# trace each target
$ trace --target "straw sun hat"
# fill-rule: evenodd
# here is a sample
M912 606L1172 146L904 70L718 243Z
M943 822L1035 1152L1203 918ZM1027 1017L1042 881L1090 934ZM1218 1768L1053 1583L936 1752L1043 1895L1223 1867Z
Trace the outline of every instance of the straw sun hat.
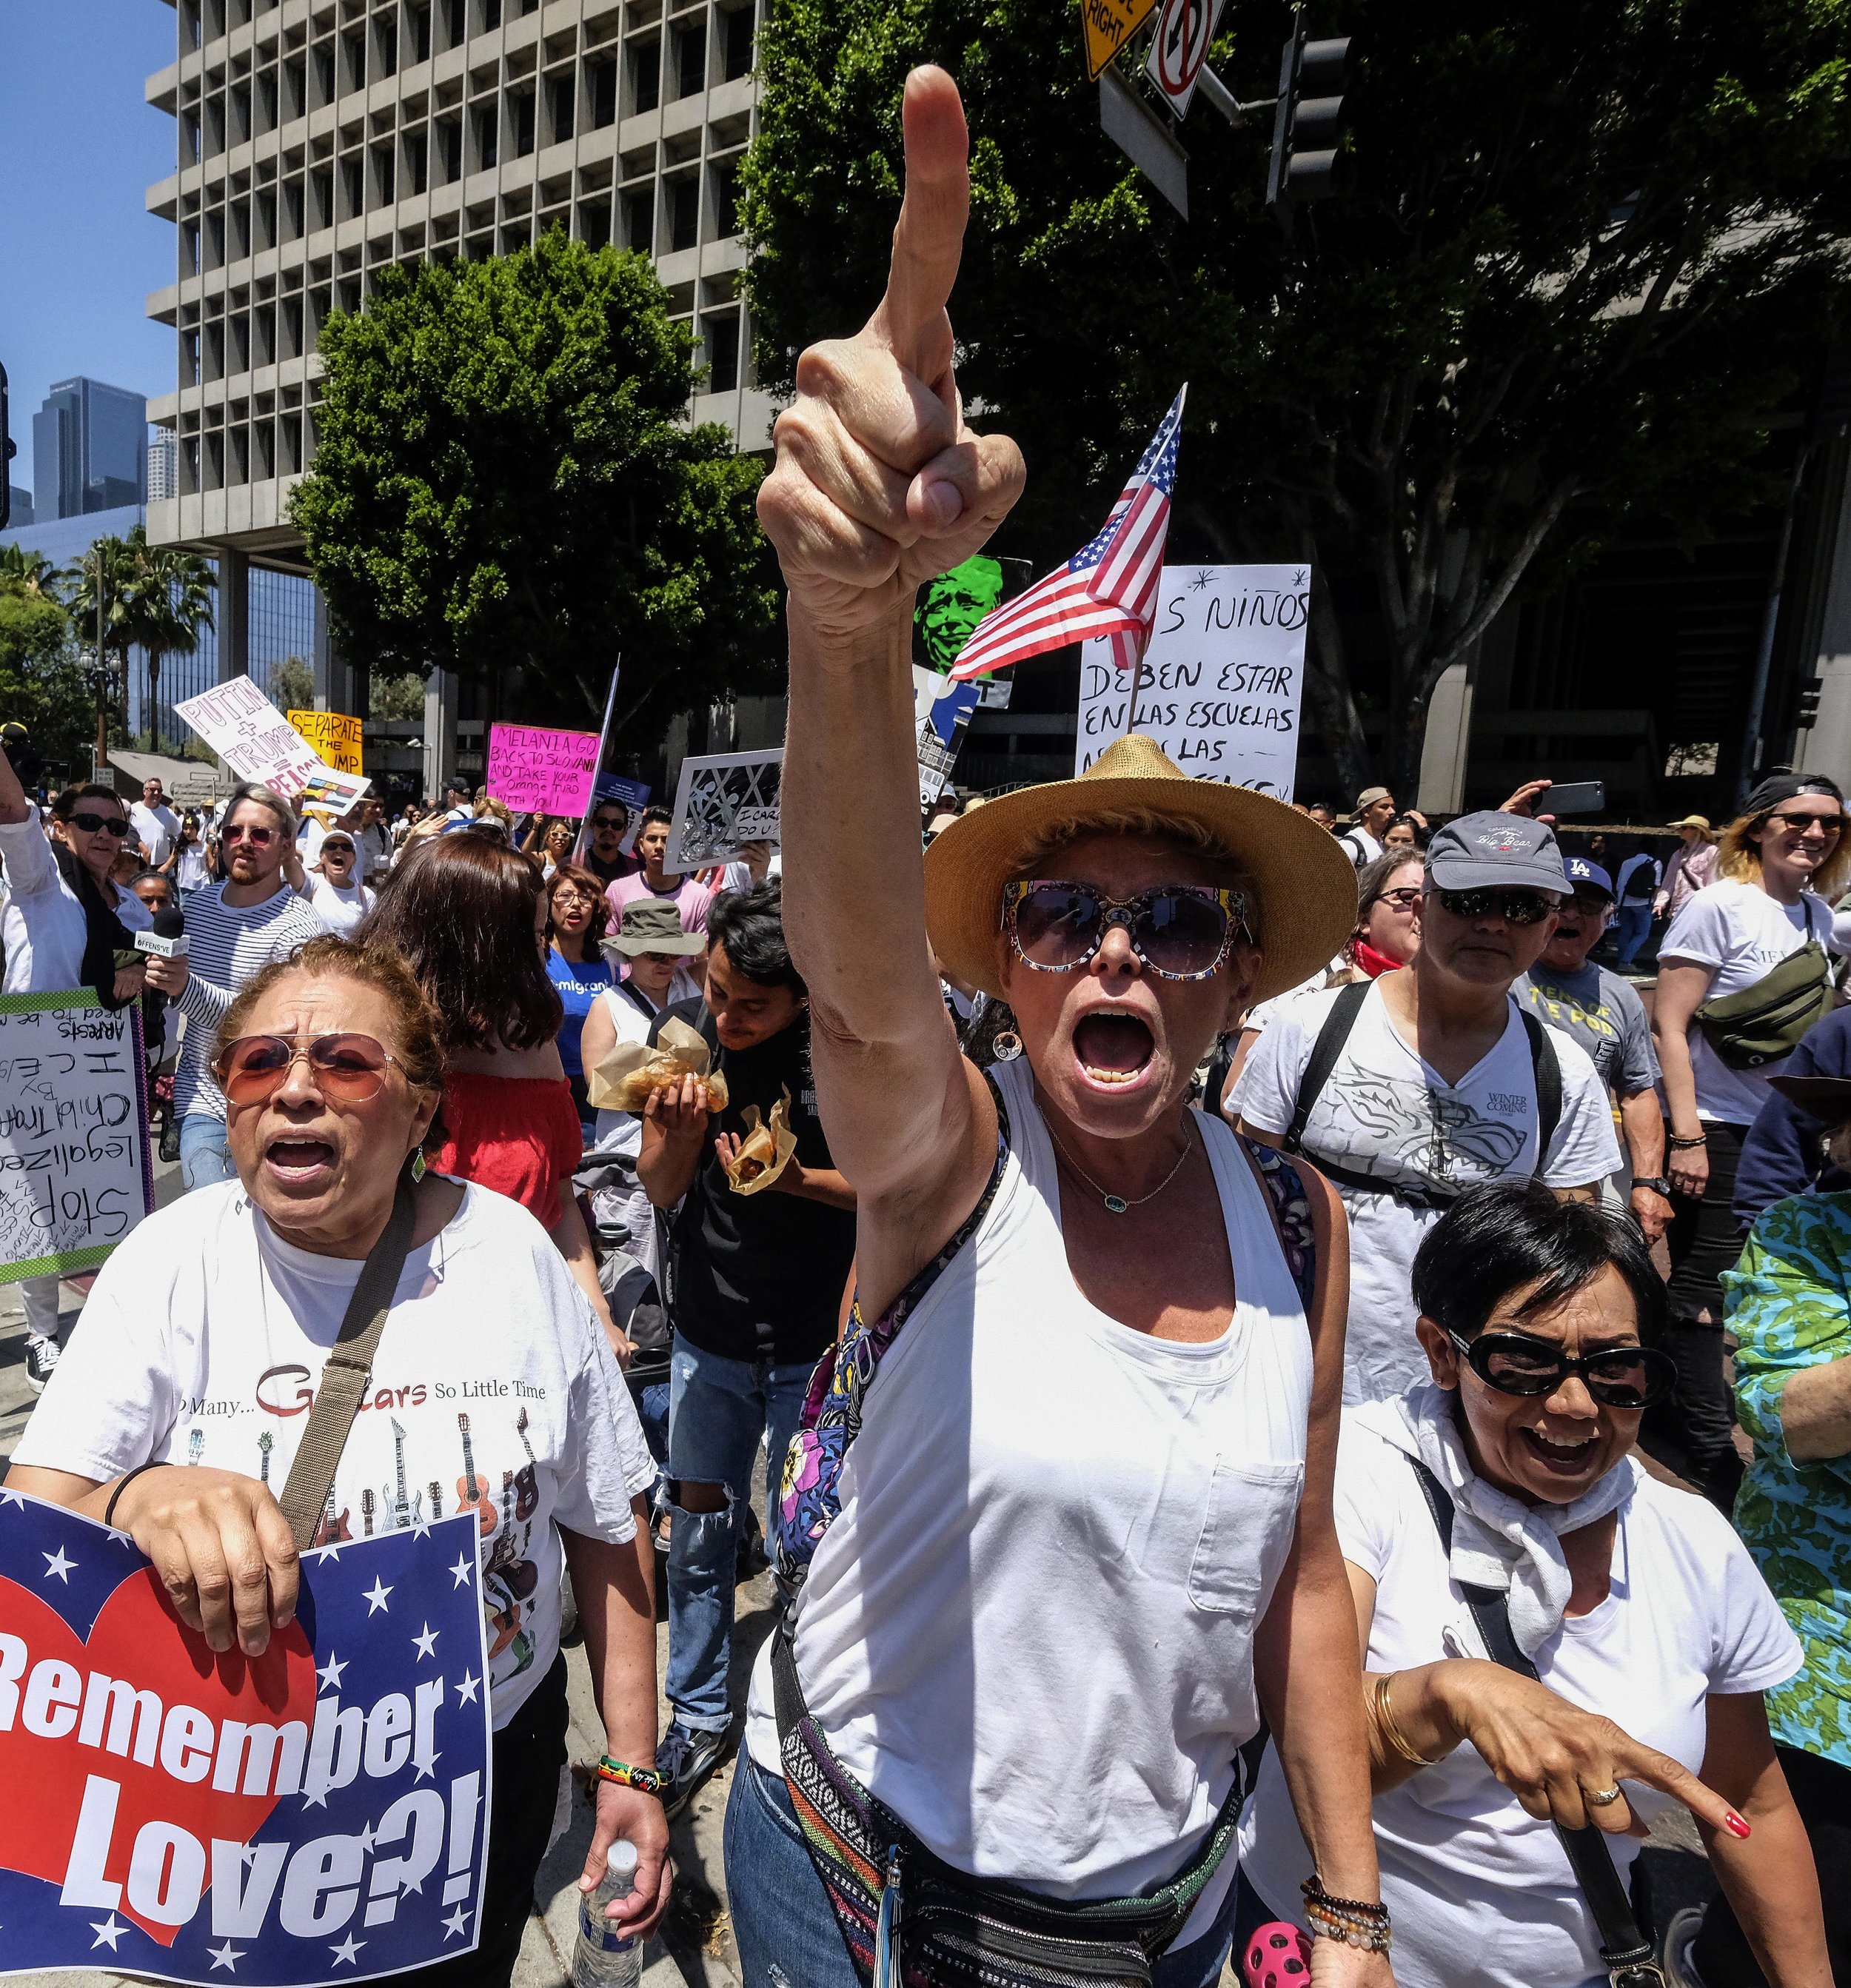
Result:
M1245 789L1184 775L1149 738L1134 733L1116 742L1080 777L1019 789L953 821L935 838L924 856L927 921L932 945L944 969L964 982L1001 996L1001 921L1004 886L1019 874L1024 854L1056 826L1084 833L1088 821L1137 809L1200 824L1219 844L1236 853L1248 884L1249 925L1264 956L1253 1001L1283 993L1323 969L1351 937L1356 915L1356 874L1340 844L1314 821L1284 803Z

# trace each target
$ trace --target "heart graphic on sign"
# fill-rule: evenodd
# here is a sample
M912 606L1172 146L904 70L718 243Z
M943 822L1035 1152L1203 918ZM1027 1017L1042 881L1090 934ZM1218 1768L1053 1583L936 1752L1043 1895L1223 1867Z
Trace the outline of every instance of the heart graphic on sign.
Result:
M87 1692L91 1674L127 1680L158 1697L164 1716L175 1706L193 1708L211 1722L214 1740L225 1719L279 1726L295 1719L312 1729L317 1684L312 1648L299 1621L272 1636L264 1656L251 1661L237 1650L215 1655L202 1636L181 1623L153 1570L144 1567L125 1578L101 1608L86 1641L39 1597L16 1583L0 1577L0 1628L24 1641L29 1656L12 1722L0 1735L0 1867L62 1885L89 1776L102 1775L121 1787L104 1875L126 1886L134 1839L144 1823L157 1820L187 1831L204 1845L214 1837L247 1842L270 1814L280 1797L215 1790L210 1769L198 1780L184 1781L163 1769L158 1744L151 1764L137 1760L133 1744L125 1753L79 1743L78 1727L55 1740L25 1731L23 1716L34 1667L49 1658L72 1665ZM164 1945L171 1945L179 1929L150 1922L131 1907L126 1895L117 1909Z

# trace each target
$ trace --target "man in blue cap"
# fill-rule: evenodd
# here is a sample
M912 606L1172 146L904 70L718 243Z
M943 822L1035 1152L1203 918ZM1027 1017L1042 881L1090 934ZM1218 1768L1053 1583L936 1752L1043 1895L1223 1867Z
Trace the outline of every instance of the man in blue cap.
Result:
M1664 1126L1655 1089L1660 1073L1641 998L1623 976L1590 962L1589 955L1607 928L1616 902L1613 883L1604 868L1582 857L1570 857L1562 866L1572 894L1559 903L1555 929L1537 961L1516 984L1515 992L1543 1021L1568 1034L1585 1050L1616 1104L1631 1177L1629 1205L1649 1240L1661 1236L1670 1217L1668 1182L1664 1178Z

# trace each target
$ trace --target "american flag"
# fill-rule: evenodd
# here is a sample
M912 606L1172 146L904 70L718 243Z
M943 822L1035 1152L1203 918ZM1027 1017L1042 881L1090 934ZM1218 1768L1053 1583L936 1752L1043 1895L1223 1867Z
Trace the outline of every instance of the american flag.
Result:
M1033 656L1093 637L1110 637L1116 668L1134 670L1150 637L1157 601L1177 460L1186 384L1156 431L1100 532L1063 566L985 619L965 645L950 674L961 680L987 674Z

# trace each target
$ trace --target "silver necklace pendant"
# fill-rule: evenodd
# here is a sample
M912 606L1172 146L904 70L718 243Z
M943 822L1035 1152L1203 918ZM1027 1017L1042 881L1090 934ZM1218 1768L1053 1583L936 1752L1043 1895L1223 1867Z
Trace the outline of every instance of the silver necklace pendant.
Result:
M1107 1211L1116 1215L1121 1215L1127 1212L1130 1205L1127 1201L1115 1195L1106 1194L1103 1196L1104 1206Z

